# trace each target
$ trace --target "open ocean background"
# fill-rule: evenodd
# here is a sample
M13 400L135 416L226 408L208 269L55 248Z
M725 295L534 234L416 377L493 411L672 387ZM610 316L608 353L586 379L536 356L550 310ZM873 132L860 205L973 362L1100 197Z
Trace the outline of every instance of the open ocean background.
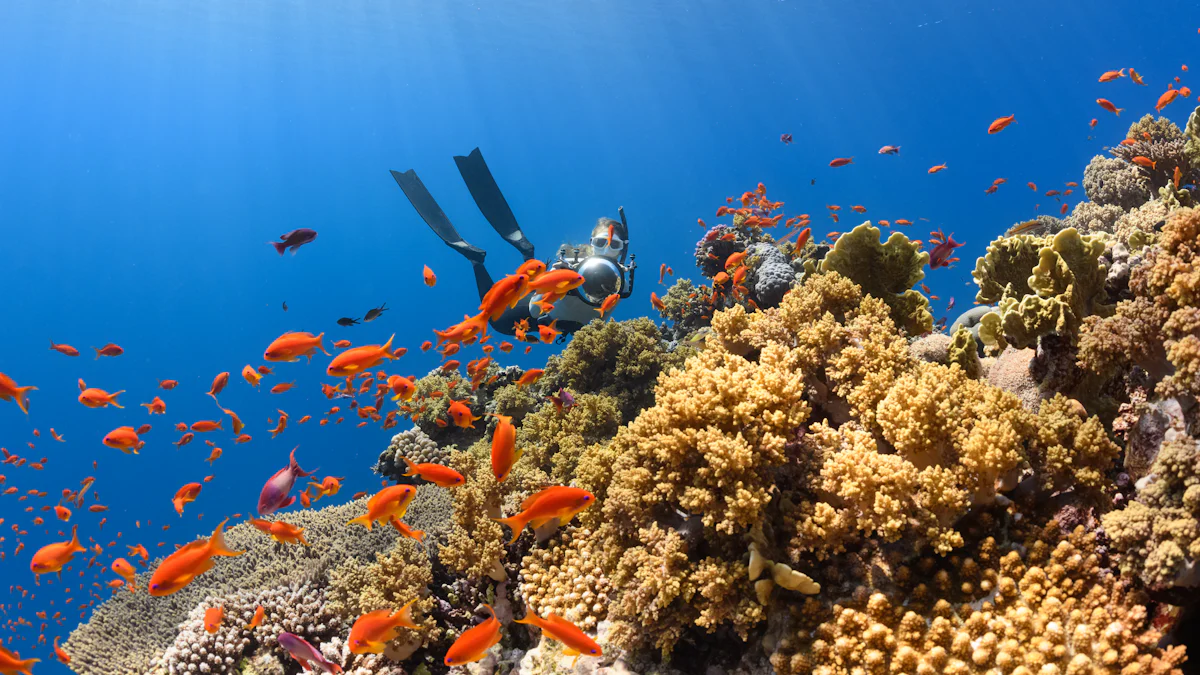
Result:
M0 402L0 444L32 461L47 457L45 471L0 464L8 486L49 492L45 500L0 496L0 579L4 580L5 645L42 660L37 673L63 672L48 646L35 646L42 610L65 613L45 629L47 640L66 635L81 620L74 605L111 594L100 566L140 541L156 556L205 532L227 514L251 512L260 488L296 445L301 466L346 478L343 497L380 484L369 468L396 430L315 423L330 404L319 392L327 359L280 365L259 391L237 377L282 332L301 329L363 344L395 340L411 350L391 371L422 375L440 361L416 347L478 305L469 265L428 231L387 172L415 168L464 236L486 250L497 278L521 261L480 216L450 158L479 146L540 258L564 242L584 240L596 218L626 207L639 268L635 295L614 312L618 319L648 314L660 262L697 279L692 248L719 205L762 181L787 214L812 213L815 236L850 229L864 218L911 219L913 238L940 227L966 243L959 266L929 274L938 318L950 296L959 302L949 319L971 306L970 269L989 241L1015 222L1058 210L1059 203L1025 187L1061 188L1147 111L1200 42L1181 3L724 1L700 0L265 2L4 0L0 10L0 369L21 384L36 384L30 416ZM28 556L67 530L40 508L91 474L107 513L76 512L83 540L117 541L81 579L83 555L63 578L34 586ZM233 446L230 433L211 435L226 451L210 470L203 438L177 451L174 423L219 418L205 393L219 371L233 373L220 403L240 413L254 442ZM100 443L109 429L153 423L141 455L125 455ZM122 394L123 409L88 410L77 402L76 380ZM265 243L297 227L315 228L320 237L294 256L277 256ZM216 475L181 519L169 502L179 485ZM1101 72L1133 65L1150 86L1096 82ZM386 301L391 309L376 322L346 329L334 323ZM272 441L266 417L288 410L292 426ZM120 358L94 360L90 348L112 341L127 350ZM500 360L535 367L557 346ZM1182 127L1195 99L1178 101L1165 112ZM84 353L74 360L48 350L47 339L74 345ZM150 418L139 405L160 393L168 414ZM998 135L985 134L991 120L1012 113L1018 122ZM1101 95L1128 110L1119 119L1094 104ZM440 276L432 290L420 282L424 263ZM270 396L265 388L294 379L294 391ZM826 204L843 205L840 225L826 219ZM895 158L876 154L885 143L903 146ZM154 389L164 377L180 380L174 392ZM853 166L829 168L832 157L854 156ZM983 192L999 176L1009 180L994 196ZM18 556L13 524L28 531ZM930 176L925 170L945 161L949 170ZM848 212L853 203L869 209L862 218ZM50 426L68 442L51 441Z

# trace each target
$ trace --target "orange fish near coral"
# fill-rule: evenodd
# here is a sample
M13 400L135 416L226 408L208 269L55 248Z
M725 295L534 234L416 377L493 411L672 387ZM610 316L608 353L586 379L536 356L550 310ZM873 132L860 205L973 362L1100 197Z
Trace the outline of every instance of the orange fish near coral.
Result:
M249 522L256 528L269 535L274 540L281 543L301 544L305 546L309 545L303 534L303 528L281 521L270 521L263 519L252 518Z
M501 625L490 605L484 604L491 616L483 622L464 631L448 650L444 659L445 666L460 666L482 659L490 648L499 642L501 638Z
M989 134L994 134L999 132L1004 129L1015 121L1015 114L1005 117L1001 117L994 120L989 126L987 132Z
M224 618L224 613L223 606L209 607L205 612L203 624L206 632L214 634L219 630Z
M213 556L238 556L245 552L229 550L222 534L228 518L217 525L211 537L194 541L177 550L160 563L152 576L149 586L150 595L158 597L172 594L186 586L198 576L211 569L214 565Z
M493 520L513 528L513 536L509 543L515 542L527 524L536 529L553 519L557 518L560 525L565 525L577 514L594 503L594 496L587 490L565 486L552 486L530 496L521 505L521 512L511 517Z
M491 413L498 421L492 439L491 462L494 476L498 482L504 482L510 473L512 468L522 455L523 451L515 449L515 439L516 431L511 418L512 417Z
M1098 98L1095 102L1107 111L1111 112L1118 116L1125 109L1121 108L1118 108L1112 103L1106 99L1102 98Z
M129 561L122 557L115 560L112 564L110 568L112 572L117 574L123 578L127 586L132 593L136 591L135 585L136 571Z
M18 653L10 651L0 645L0 672L4 675L31 675L33 665L40 662L38 658L22 659Z
M90 408L101 408L106 407L110 404L118 408L124 408L115 400L119 394L124 393L124 390L120 390L111 394L103 390L95 388L88 388L83 380L79 378L78 383L81 393L78 399L80 403Z
M349 649L353 654L382 654L386 644L396 638L400 628L418 629L418 626L412 621L411 612L412 600L394 613L387 609L381 609L360 616L352 626L347 641Z
M367 513L348 521L347 525L357 523L371 530L375 522L386 521L392 518L403 518L409 505L416 494L416 488L411 485L395 485L384 488L368 499L367 506Z
M474 428L473 423L482 418L479 416L475 416L464 401L459 401L451 400L449 407L448 412L454 424L461 428Z
M405 456L403 459L409 470L403 476L418 476L440 487L450 488L460 486L464 481L464 477L456 471L443 465L432 463L415 464Z
M534 368L525 371L517 381L517 385L520 387L531 385L535 383L540 379L544 372L544 369Z
M70 563L76 553L86 552L88 550L80 544L77 534L78 525L74 525L72 529L72 537L70 541L49 544L41 548L33 555L30 565L31 571L37 576L44 574L57 572L61 573L62 568Z
M389 521L396 530L402 535L422 543L425 535L424 531L412 529L406 524L393 516Z
M1179 90L1169 89L1161 95L1155 106L1156 111L1160 111L1175 100L1179 94Z
M263 606L259 605L256 609L251 620L244 628L246 630L252 630L258 627L262 622L265 616L265 610Z
M1144 156L1135 156L1130 161L1144 168L1152 169L1156 169L1156 162Z
M399 375L391 375L387 381L387 385L393 394L392 400L397 401L410 401L416 391L416 385L415 378L411 377L407 378Z
M327 374L331 376L340 377L353 375L366 370L375 366L384 360L391 360L396 358L392 352L394 333L384 345L367 345L349 349L337 355L327 368Z
M3 373L0 373L0 400L9 401L15 401L23 413L28 414L28 392L38 389L37 387L31 386L20 387L11 378Z
M576 657L572 662L573 669L579 657L585 655L598 657L602 655L601 647L574 624L553 613L549 614L543 619L527 607L525 618L514 621L517 623L533 625L541 629L543 633L564 645L563 655Z
M301 356L307 356L310 362L317 349L329 356L322 343L324 332L315 335L305 332L295 332L293 333L285 333L270 344L264 354L264 360L275 362L291 362L298 361Z

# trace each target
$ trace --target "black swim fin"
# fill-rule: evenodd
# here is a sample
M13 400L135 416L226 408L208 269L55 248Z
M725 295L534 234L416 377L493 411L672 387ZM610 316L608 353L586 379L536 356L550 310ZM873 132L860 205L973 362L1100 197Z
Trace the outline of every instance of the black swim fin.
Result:
M479 149L475 148L468 156L455 156L454 159L462 177L481 212L496 231L520 252L525 260L533 259L534 255L534 247L521 230L507 202L495 181Z
M403 173L392 170L391 174L414 208L431 229L449 246L456 250L474 264L482 264L486 255L485 251L465 241L458 232L414 171L410 169Z

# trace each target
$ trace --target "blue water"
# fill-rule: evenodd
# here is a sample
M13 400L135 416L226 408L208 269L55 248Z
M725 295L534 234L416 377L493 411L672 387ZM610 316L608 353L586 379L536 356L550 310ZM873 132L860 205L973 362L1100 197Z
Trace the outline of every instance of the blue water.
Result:
M0 579L36 592L18 608L19 590L2 601L9 621L21 615L33 623L3 637L24 656L41 656L40 673L59 670L48 647L35 647L39 611L64 609L60 582L34 587L28 556L62 535L52 513L30 513L91 474L107 514L76 513L83 538L145 544L155 555L210 529L225 514L250 511L262 484L298 445L301 466L347 477L345 495L379 485L369 468L395 430L295 423L330 406L319 391L324 361L280 365L266 384L296 380L296 390L276 396L248 387L236 374L284 330L305 330L361 344L395 338L411 350L394 370L421 375L439 361L416 346L478 304L468 265L427 231L387 172L415 168L467 239L489 250L492 272L503 274L521 260L480 217L450 158L479 146L539 255L586 236L595 219L626 207L640 270L636 294L616 309L617 319L647 314L660 262L693 277L692 246L723 200L763 182L789 215L811 212L817 236L856 225L848 206L867 206L866 218L909 218L919 239L938 226L967 242L959 266L926 277L935 293L970 306L969 271L988 241L1012 223L1060 206L1023 185L1034 180L1042 191L1082 178L1084 164L1149 109L1200 40L1173 4L1003 2L851 3L613 0L602 2L59 2L11 0L0 7L0 258L6 283L0 295L0 372L37 387L29 416L0 403L0 445L33 460L49 458L44 471L0 465L9 486L47 491L46 499L1 497ZM220 414L204 392L220 370L235 374L220 402L240 414L255 440L235 447L228 433L212 435L226 451L211 469L200 441L176 451L174 425ZM124 455L99 442L115 426L154 424L140 456ZM77 402L76 379L122 394L123 409L87 410ZM264 243L297 226L315 228L320 237L294 256L278 256ZM169 502L179 485L215 475L181 519ZM386 301L392 310L372 324L343 329L333 323ZM1134 65L1150 86L1096 82L1101 72ZM291 428L272 441L265 418L280 407L292 414ZM127 349L120 358L93 360L89 347L112 341ZM984 133L993 118L1016 113L1017 123L996 136ZM152 418L139 405L161 392L169 412ZM45 634L66 636L80 616L72 610ZM76 360L48 351L48 338L84 351ZM79 563L63 579L89 591L97 568L79 580ZM1182 125L1193 102L1180 99L1165 112ZM1102 95L1129 110L1118 119L1093 102ZM538 366L552 348L507 361ZM433 290L420 283L424 263L440 275ZM841 225L826 220L825 204L843 205ZM153 389L162 377L181 381L172 393ZM875 154L885 143L903 146L896 158ZM854 155L855 165L832 169L829 159ZM994 196L982 192L999 176L1009 180ZM28 530L20 556L12 523ZM950 169L931 177L925 169L945 161ZM49 440L51 426L68 442ZM35 514L52 525L32 527Z

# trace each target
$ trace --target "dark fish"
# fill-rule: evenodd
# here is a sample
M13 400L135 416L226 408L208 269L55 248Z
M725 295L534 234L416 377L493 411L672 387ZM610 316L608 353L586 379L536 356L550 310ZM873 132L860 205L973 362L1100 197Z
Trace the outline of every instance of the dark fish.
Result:
M359 320L357 319L346 317L342 317L337 320L337 324L340 326L347 327L359 324Z
M810 186L815 185L815 178L812 178L810 181Z
M282 308L284 312L288 311L288 307L286 302L285 300L282 304Z
M273 246L279 255L283 255L285 251L290 248L294 256L298 249L302 246L313 241L317 236L317 231L306 228L302 228L291 231L280 236L281 242L267 242Z
M386 302L379 307L369 310L366 314L363 320L365 322L371 322L380 316L383 312L387 311Z
M786 145L793 143L793 136L789 133L781 134L780 140Z
M555 407L559 414L571 409L575 404L575 400L572 394L565 389L560 388L557 393L548 397Z

